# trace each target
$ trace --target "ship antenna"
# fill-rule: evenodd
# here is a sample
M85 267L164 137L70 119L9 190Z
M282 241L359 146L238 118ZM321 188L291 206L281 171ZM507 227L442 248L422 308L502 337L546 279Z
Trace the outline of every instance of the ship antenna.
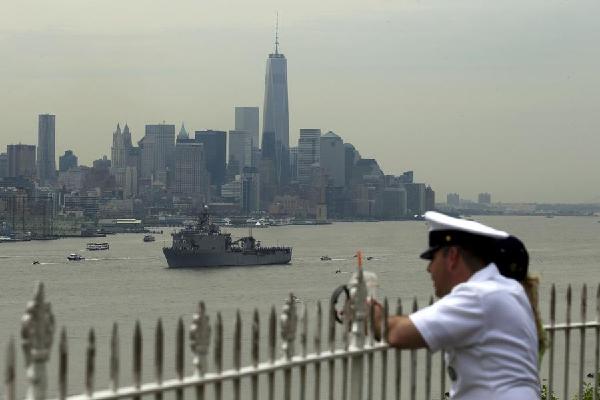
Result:
M278 48L279 44L278 37L278 12L276 12L276 24L275 47L275 54L278 54Z

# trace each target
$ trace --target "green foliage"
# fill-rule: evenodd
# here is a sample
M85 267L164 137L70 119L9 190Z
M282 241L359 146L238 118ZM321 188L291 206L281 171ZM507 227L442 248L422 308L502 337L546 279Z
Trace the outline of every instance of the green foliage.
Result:
M578 393L573 396L572 400L594 400L594 382L588 382L584 383L582 399L579 399ZM546 384L543 384L541 388L541 400L559 400L559 399L554 392L550 393L548 388ZM600 372L595 374L598 384L599 389L596 393L596 398L600 398Z

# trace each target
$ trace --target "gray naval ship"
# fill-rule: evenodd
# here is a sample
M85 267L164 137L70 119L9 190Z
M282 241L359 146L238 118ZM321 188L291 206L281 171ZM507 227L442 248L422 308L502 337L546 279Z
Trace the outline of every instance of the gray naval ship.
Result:
M182 268L255 265L286 264L291 261L292 247L266 247L250 235L233 241L229 233L222 233L219 226L211 222L207 207L206 206L196 222L173 234L173 242L171 247L164 247L163 252L166 258L169 268Z

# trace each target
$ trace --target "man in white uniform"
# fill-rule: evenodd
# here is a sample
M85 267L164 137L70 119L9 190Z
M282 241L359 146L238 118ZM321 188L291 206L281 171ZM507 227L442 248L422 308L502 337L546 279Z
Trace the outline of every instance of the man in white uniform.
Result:
M433 281L436 296L440 298L437 302L408 316L393 316L389 318L388 342L393 346L404 348L416 348L427 347L432 351L445 350L448 374L452 382L451 399L503 400L536 399L540 398L540 389L537 364L538 340L532 308L521 284L515 278L522 279L527 273L528 256L520 241L506 233L472 221L465 221L434 212L428 212L424 215L430 226L429 247L420 257L430 261L428 269ZM381 307L376 303L375 317L378 322L381 317ZM502 275L496 264L501 265Z

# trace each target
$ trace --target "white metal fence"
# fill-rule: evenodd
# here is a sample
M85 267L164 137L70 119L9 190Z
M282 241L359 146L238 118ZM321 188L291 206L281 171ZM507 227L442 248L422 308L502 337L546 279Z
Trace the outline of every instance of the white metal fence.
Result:
M96 388L96 335L92 329L87 339L85 358L83 393L74 395L69 393L67 336L64 327L59 334L57 367L58 379L55 396L59 399L78 400L108 400L124 398L138 399L149 395L159 400L166 396L179 400L185 397L224 399L367 399L444 399L447 389L443 356L434 356L427 350L397 350L374 338L370 311L366 305L367 289L360 269L358 279L350 288L350 299L344 305L344 325L336 325L334 315L337 311L331 305L324 316L321 304L317 303L313 334L309 339L307 311L291 293L279 315L272 307L268 320L267 359L261 360L260 320L258 311L254 311L250 332L250 349L242 349L242 319L238 310L233 333L231 366L226 367L224 361L224 329L221 314L217 313L211 325L204 303L200 302L188 333L194 371L193 375L185 376L185 330L182 318L178 321L175 338L175 371L165 374L164 332L161 319L156 324L153 346L153 377L152 382L142 383L142 334L139 323L135 325L132 346L132 383L121 385L119 379L121 362L118 327L113 325L110 342L108 388ZM576 393L581 400L585 390L592 391L594 400L598 399L600 323L600 284L596 291L594 319L589 321L587 288L584 284L581 292L580 322L572 322L572 291L570 285L566 293L565 323L556 323L556 291L553 285L550 296L550 323L545 326L551 344L543 361L541 377L549 393L555 393L560 383L562 399L571 399ZM39 284L22 320L22 346L26 369L27 399L40 400L48 398L48 363L55 330L55 325L50 303L45 300L43 284ZM6 400L15 400L17 379L15 342L11 339L7 349L4 381ZM576 382L572 382L572 359L577 358ZM572 354L573 335L578 335L576 356ZM242 365L243 354L249 352L250 364ZM395 312L402 313L402 303L398 301ZM387 298L384 302L384 312L389 314ZM414 299L411 310L419 309ZM594 347L594 352L590 353L587 346ZM324 319L326 334L322 335Z

